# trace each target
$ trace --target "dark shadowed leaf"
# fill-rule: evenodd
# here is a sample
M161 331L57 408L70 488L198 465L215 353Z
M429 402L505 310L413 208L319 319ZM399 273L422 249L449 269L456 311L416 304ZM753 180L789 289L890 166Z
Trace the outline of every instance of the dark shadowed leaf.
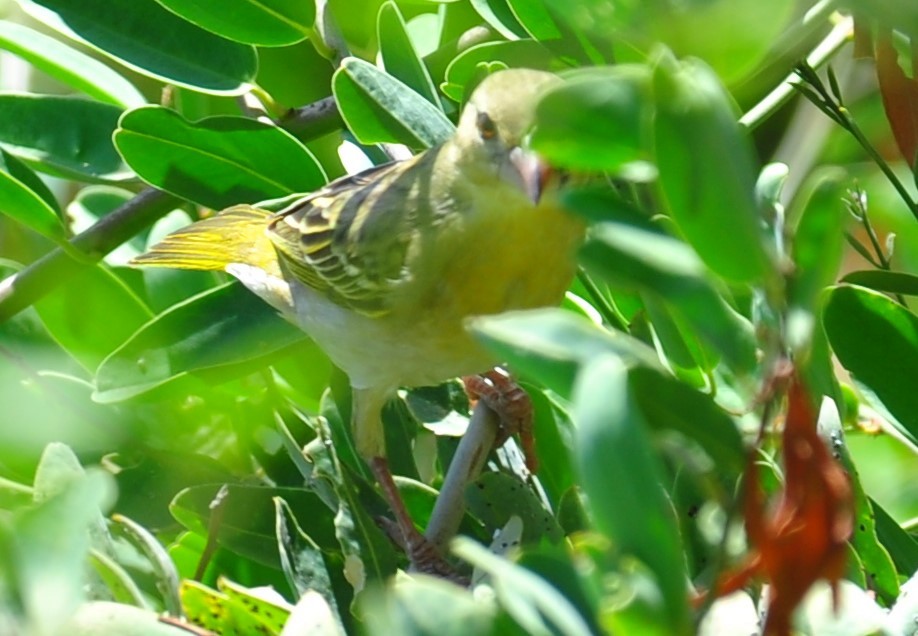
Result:
M206 372L220 378L227 379L265 365L272 354L305 338L305 334L285 321L268 305L236 283L231 283L194 297L169 309L145 325L101 363L97 372L94 399L103 403L120 401L139 396L172 382L191 379L189 375Z
M0 149L0 212L14 219L41 234L58 242L66 240L67 236L54 199L42 181L26 165L4 150Z
M4 94L0 96L0 143L5 149L37 170L57 176L69 177L79 181L122 180L131 177L110 141L122 109L111 105L75 97Z
M133 69L164 81L207 92L235 94L245 92L255 75L257 63L254 49L206 31L177 16L153 0L23 0L22 6L40 21L69 36L82 40Z

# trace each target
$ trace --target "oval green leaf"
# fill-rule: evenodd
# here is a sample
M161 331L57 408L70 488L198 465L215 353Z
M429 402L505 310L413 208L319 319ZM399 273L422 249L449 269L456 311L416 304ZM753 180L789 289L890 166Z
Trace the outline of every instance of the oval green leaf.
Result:
M896 419L901 432L914 444L918 444L918 394L915 390L914 380L918 375L918 316L884 295L868 289L847 285L832 288L828 295L823 314L823 323L831 345L839 361L857 380L869 388Z
M441 88L445 94L457 102L461 102L466 95L468 84L479 77L481 67L496 63L511 67L520 67L547 70L551 70L555 61L553 54L541 43L531 40L517 40L508 42L488 42L471 47L454 58L445 71L445 81Z
M333 91L343 118L357 139L366 144L392 142L405 144L413 148L428 148L443 142L452 135L454 127L442 112L423 97L398 80L365 61L357 58L346 58L333 76Z
M579 170L605 171L619 173L635 162L649 161L650 155L649 125L651 113L649 69L640 65L620 65L615 67L591 69L587 72L577 74L546 94L539 103L536 114L536 127L531 140L533 148L557 166Z
M199 0L195 2L184 0L156 0L162 5L188 21L220 36L243 43L265 46L282 46L299 42L311 34L316 15L314 2L310 0L235 0L230 10L223 0Z
M573 419L577 426L575 454L583 488L594 514L597 527L609 537L616 550L634 556L646 564L655 577L674 633L690 633L690 620L684 582L686 576L684 558L675 517L662 487L663 469L651 443L646 424L629 386L627 369L618 358L601 355L578 374L574 395Z
M135 87L122 76L95 59L53 38L25 26L0 20L0 47L26 60L36 68L61 82L98 100L125 108L139 106L147 101Z
M507 0L470 0L470 4L482 19L503 37L511 41L527 37L527 32L514 15Z
M669 213L687 239L710 268L727 279L748 282L775 278L776 273L770 252L766 249L765 236L755 196L756 170L749 140L741 131L726 93L713 71L697 60L680 63L667 55L662 55L654 70L654 90L656 102L653 130L656 160L660 182Z
M880 292L913 296L918 295L918 276L909 273L881 270L862 270L849 273L842 278L842 282L869 288Z
M420 59L409 37L403 16L395 3L389 0L380 7L377 26L381 61L385 71L402 82L435 106L442 109L434 84L426 67Z
M790 210L790 217L798 220L793 235L793 246L792 251L795 268L791 281L789 295L792 305L810 311L814 308L823 289L835 281L843 254L843 230L849 215L845 212L842 199L847 178L844 170L838 168L817 173L807 182Z
M171 308L143 326L101 363L97 371L94 401L105 403L123 401L189 378L191 374L205 374L213 381L235 377L266 365L269 358L278 351L305 338L305 334L285 321L268 305L236 283L231 283L199 295Z
M50 194L42 182L27 166L5 151L0 148L0 212L45 236L57 242L65 241L67 237L62 221L56 209L52 207L53 197L50 202L44 195Z
M533 39L544 41L560 38L562 34L548 9L542 0L508 0L511 11L518 21Z
M308 192L324 184L326 179L321 167L308 150L287 132L275 126L247 118L224 116L209 118L191 123L174 111L162 107L150 106L130 111L122 117L114 137L116 146L138 175L152 185L201 204L218 209L240 203L250 203L287 195L293 192Z
M254 48L213 34L177 16L153 0L23 0L22 6L40 21L68 36L85 42L105 54L139 72L161 80L204 92L220 94L238 94L248 91L256 72L257 62Z
M616 356L630 365L659 366L655 352L640 341L621 334L613 334L598 327L591 322L568 311L557 309L537 309L476 318L470 322L469 328L499 359L507 361L516 373L536 380L562 395L569 397L578 369L599 355Z
M0 145L35 169L52 175L84 181L122 180L130 177L110 140L122 110L112 105L74 97L15 94L0 94Z

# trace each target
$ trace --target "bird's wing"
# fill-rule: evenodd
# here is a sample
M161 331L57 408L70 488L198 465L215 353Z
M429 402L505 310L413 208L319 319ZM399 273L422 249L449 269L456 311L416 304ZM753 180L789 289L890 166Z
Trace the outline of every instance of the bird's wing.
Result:
M305 284L324 293L333 301L367 315L381 315L389 312L393 289L411 276L406 263L410 247L424 221L421 210L430 206L430 189L434 150L406 161L387 164L333 182L321 190L297 202L279 213L270 224L268 233L289 272Z
M237 205L220 212L216 215L176 231L166 237L147 252L133 259L131 264L150 267L167 267L183 269L223 271L230 264L244 264L257 267L276 277L281 277L276 256L264 231L271 217L271 212L248 205Z

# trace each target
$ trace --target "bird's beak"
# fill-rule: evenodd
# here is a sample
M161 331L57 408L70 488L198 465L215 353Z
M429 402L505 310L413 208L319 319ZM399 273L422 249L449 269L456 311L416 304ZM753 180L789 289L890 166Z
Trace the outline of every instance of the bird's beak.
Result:
M541 197L544 186L551 173L550 167L535 153L517 146L512 149L509 155L509 160L515 171L524 192L534 204L538 203Z

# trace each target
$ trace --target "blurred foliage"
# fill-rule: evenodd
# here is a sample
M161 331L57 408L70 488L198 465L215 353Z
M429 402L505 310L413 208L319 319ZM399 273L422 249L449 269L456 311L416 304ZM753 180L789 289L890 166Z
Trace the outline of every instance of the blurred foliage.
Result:
M780 634L779 612L804 634L914 633L918 560L918 398L913 386L918 364L918 206L914 183L918 138L918 12L895 0L688 0L435 0L182 2L178 0L20 0L0 3L0 516L0 634L184 634L183 619L219 634L590 634L745 634L762 629L756 612L778 597L767 628ZM226 275L130 269L126 262L170 231L223 207L312 191L330 178L434 145L449 136L463 101L483 76L509 66L549 69L567 80L542 99L531 144L558 168L592 175L567 192L566 205L592 225L564 307L476 320L471 328L524 381L533 399L540 471L528 476L513 452L497 451L467 495L468 509L452 555L475 589L398 571L407 561L375 521L388 511L348 439L349 397L344 378L313 343ZM468 415L468 402L456 383L404 391L384 411L390 460L413 518L427 520ZM791 375L805 438L817 425L832 459L807 462L781 438ZM122 231L148 186L169 194L143 222ZM845 565L842 574L806 565L815 554ZM784 535L781 513L801 522L803 535ZM789 602L788 568L807 585ZM830 589L817 579L837 583L841 606L833 613ZM841 464L848 489L830 483Z

